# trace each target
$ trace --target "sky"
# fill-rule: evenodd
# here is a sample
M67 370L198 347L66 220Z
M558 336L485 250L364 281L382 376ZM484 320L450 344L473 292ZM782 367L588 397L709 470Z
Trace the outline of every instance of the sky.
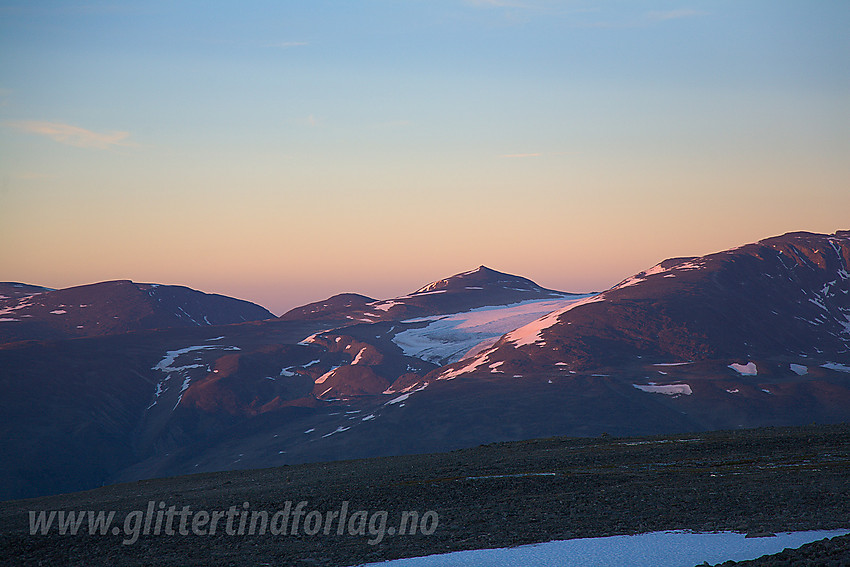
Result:
M0 1L0 279L59 288L114 279L181 285L255 301L276 313L341 292L357 292L381 299L402 295L435 280L482 265L533 279L545 287L576 292L602 290L668 257L703 255L791 231L831 232L850 228L850 23L848 1L401 0L224 2L210 1Z

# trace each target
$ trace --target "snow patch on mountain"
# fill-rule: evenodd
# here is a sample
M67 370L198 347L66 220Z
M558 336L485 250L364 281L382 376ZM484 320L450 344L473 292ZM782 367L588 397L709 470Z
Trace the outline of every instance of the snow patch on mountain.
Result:
M27 296L22 299L19 299L17 304L13 306L6 307L0 310L0 315L12 315L14 311L27 308L32 306L32 301L31 303L32 296Z
M408 399L410 395L410 393L405 393L385 403L384 405L390 405L399 403L404 401Z
M393 389L392 387L389 388L382 393L386 395L390 395L400 393L413 393L427 388L430 383L428 382L420 383L416 382L400 390Z
M367 349L367 347L363 347L357 354L353 360L352 359L351 365L355 365L359 363L362 359L363 354Z
M352 427L348 426L338 426L335 430L329 433L322 436L324 438L329 437L335 434L340 432L344 432L350 429Z
M420 295L428 295L446 293L447 290L443 289L439 290L435 290L427 291L429 290L421 291L417 291L410 295L412 296L415 295L419 296ZM405 298L409 298L411 296L404 296Z
M808 372L808 367L804 365L794 364L793 363L789 365L791 370L795 373L800 376L806 375Z
M297 344L306 346L313 343L317 341L318 336L326 332L328 332L333 329L327 329L310 335L297 343Z
M748 362L748 363L744 365L737 363L733 363L727 366L740 374L746 376L754 376L758 374L758 372L756 364L752 362Z
M414 384L408 387L403 390L403 394L393 399L388 401L383 404L384 406L398 404L402 404L413 394L423 390L427 388L429 384L428 382L421 385ZM383 394L397 393L387 390Z
M192 346L181 349L171 351L167 351L165 357L151 369L166 372L170 372L183 370L191 368L195 368L205 366L202 364L193 364L176 367L172 366L181 355L191 352L201 350L240 350L239 347L231 346L207 345L202 345L198 346Z
M589 294L582 296L578 296L571 299L560 300L566 303L560 308L539 319L533 321L508 333L504 337L506 341L513 342L516 347L529 345L543 341L542 332L556 324L561 316L565 313L580 306L600 301L604 301L604 294Z
M398 301L390 300L386 300L384 301L380 301L368 304L370 308L386 312L396 305L404 305L404 303Z
M463 278L480 272L485 267L482 266L478 268L458 274L449 278L438 280L426 285L412 293L411 295L419 295L431 292L444 285L448 284L454 278L462 279Z
M649 277L654 275L663 274L665 278L676 277L674 273L666 273L675 270L687 271L702 268L704 264L692 261L688 261L667 267L662 266L666 261L665 261L626 279L615 286L611 289L620 289L643 283Z
M156 389L154 393L154 399L150 405L146 409L146 410L151 408L157 404L157 399L166 391L163 387L164 383L170 378L170 374L164 379L159 381L156 385Z
M646 385L636 384L632 384L635 388L645 392L652 393L675 396L678 395L692 395L692 390L689 384L684 384L658 385L651 383Z
M485 352L471 359L462 366L455 369L445 371L438 376L437 379L442 380L449 380L461 375L473 372L485 364L489 363L489 351L485 351Z
M338 365L333 367L328 371L319 377L315 380L315 384L321 384L323 383L334 374L334 372L342 365ZM326 390L323 394L328 392Z
M663 267L661 263L660 263L643 272L643 276L649 276L658 274L663 273L668 271L668 269Z

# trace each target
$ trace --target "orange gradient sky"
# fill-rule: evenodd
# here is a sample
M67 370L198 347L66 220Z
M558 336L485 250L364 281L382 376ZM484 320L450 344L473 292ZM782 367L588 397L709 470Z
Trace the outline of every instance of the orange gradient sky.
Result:
M63 287L111 279L177 284L256 301L276 313L347 290L383 298L411 292L427 282L485 264L563 291L601 290L667 257L709 253L790 231L833 232L850 226L850 3L696 2L684 7L672 2L444 1L399 3L386 0L353 4L318 1L305 6L260 2L209 11L203 3L54 3L38 9L25 2L0 2L0 280Z

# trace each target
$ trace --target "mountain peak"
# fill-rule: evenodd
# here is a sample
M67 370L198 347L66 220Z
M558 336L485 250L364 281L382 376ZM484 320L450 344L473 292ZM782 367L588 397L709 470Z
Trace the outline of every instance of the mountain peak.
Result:
M432 282L409 295L415 295L442 292L447 292L498 288L519 291L551 291L546 290L529 279L518 276L497 271L481 264L478 268Z

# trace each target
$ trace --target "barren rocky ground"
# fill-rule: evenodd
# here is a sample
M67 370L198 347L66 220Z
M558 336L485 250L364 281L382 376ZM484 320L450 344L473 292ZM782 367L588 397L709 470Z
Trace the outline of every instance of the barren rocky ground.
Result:
M635 438L554 438L486 445L447 453L310 464L267 469L203 474L106 486L92 491L0 503L0 556L7 565L303 565L344 566L386 559L467 549L508 546L559 539L634 533L671 529L771 532L850 527L850 425L763 429ZM113 526L122 526L133 511L184 509L192 511L278 511L289 501L293 507L304 500L303 511L339 512L346 501L349 516L362 509L372 524L357 533L359 524L348 524L340 536L336 524L311 536L305 533L305 515L296 535L228 534L223 519L214 535L180 535L175 518L173 535L142 535L128 546L126 533L60 535L55 526L45 535L29 535L29 511L116 511ZM847 537L815 544L786 557L743 565L842 565L848 558ZM435 512L439 522L422 526L429 534L390 535L405 511ZM387 511L382 538L369 528L380 528L380 511ZM238 532L238 514L231 527Z

